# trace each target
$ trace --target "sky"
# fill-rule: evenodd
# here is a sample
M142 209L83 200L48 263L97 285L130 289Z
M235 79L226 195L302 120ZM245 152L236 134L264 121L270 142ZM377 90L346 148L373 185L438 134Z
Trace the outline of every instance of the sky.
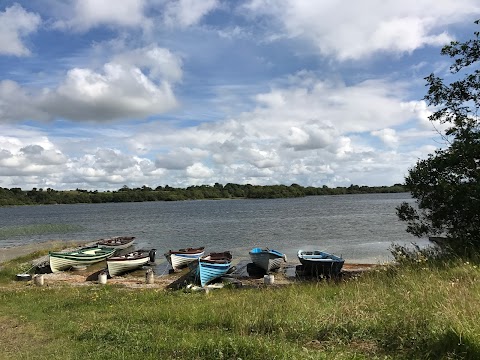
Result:
M366 0L362 1L312 0L74 0L0 1L0 187L103 190L143 187L227 184L327 186L331 187L355 185L380 186L401 183L415 163L443 145L440 134L445 125L432 123L427 119L433 110L422 100L427 92L425 77L433 73L448 81L451 59L440 55L440 49L451 41L471 39L478 28L474 23L480 16L480 2L476 0Z

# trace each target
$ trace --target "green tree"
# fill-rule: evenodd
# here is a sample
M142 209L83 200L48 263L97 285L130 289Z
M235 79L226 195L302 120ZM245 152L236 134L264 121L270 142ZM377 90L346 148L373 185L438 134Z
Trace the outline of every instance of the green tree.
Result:
M424 98L429 105L434 107L434 113L428 118L432 121L439 121L448 127L442 135L446 146L429 155L427 159L419 160L406 177L405 185L416 201L416 207L404 202L396 209L400 219L407 222L407 231L417 236L434 235L442 234L447 236L455 250L463 252L480 249L480 133L479 129L480 87L480 33L476 31L473 39L463 42L452 42L441 50L441 54L446 55L454 60L450 68L453 80L449 83L433 74L426 77L428 92ZM478 19L475 24L480 24Z

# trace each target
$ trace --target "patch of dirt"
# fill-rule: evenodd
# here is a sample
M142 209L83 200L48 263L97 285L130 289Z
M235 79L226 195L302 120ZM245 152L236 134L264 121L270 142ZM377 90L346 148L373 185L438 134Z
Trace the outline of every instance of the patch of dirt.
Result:
M122 276L109 277L107 280L107 285L114 285L131 289L148 289L177 290L185 288L193 282L187 269L182 271L166 275L154 275L154 283L147 283L146 278L146 269L141 269ZM98 281L98 274L103 270L88 269L81 271L67 271L42 274L44 281L44 286L48 287L65 286L103 286ZM263 278L233 275L223 278L225 283L229 283L234 287L254 288L269 287L273 288L278 287L295 284L306 281L322 281L321 279L302 277L290 277L280 272L274 274L273 284L266 285ZM350 266L337 281L344 281L357 276L366 270L363 266L358 268L354 266ZM33 287L36 280L34 279L25 283ZM192 290L200 290L197 286L193 286ZM212 288L218 287L218 284L212 284ZM367 266L367 270L373 268ZM16 282L20 284L25 282Z

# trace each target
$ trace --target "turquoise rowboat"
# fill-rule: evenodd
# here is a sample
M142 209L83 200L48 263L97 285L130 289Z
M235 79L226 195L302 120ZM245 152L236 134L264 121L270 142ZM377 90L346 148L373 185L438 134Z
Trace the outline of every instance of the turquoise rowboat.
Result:
M115 253L115 249L95 247L88 247L73 251L65 252L49 252L49 257L50 267L52 272L56 272L69 269L73 266L78 265L88 265L102 261L110 257Z
M202 287L206 286L210 282L223 276L230 270L232 259L232 255L228 250L227 252L215 253L210 253L209 255L198 258L198 265L196 269L196 276L200 279L200 283Z

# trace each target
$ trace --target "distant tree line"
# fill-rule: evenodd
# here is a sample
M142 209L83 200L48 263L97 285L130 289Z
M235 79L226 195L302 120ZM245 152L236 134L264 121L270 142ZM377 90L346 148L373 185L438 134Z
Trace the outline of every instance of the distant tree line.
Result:
M407 191L402 184L396 184L392 186L385 186L373 187L353 185L346 187L329 188L328 186L316 187L305 187L295 184L289 186L281 185L260 186L247 184L243 185L229 183L224 185L215 182L215 185L190 186L186 188L175 188L167 185L159 186L154 189L144 185L140 188L130 188L126 185L116 191L92 191L79 189L64 191L60 191L49 188L43 189L22 190L21 188L0 188L0 206L15 205L56 204L96 203L162 201L196 200L203 199L262 199L287 198L320 195L333 195L375 193L397 193Z

